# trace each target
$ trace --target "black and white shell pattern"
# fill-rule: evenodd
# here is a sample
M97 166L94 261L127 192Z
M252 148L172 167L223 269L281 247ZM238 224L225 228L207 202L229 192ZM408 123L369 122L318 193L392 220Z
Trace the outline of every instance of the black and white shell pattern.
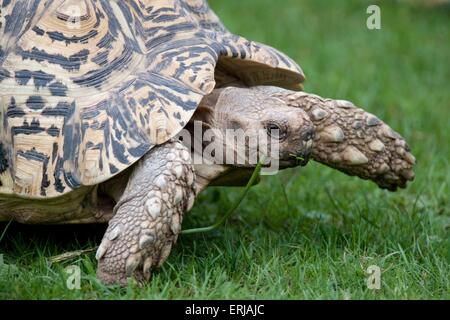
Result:
M222 64L226 70L249 85L272 84L288 87L301 83L304 79L301 69L285 55L272 48L229 33L203 0L135 0L117 1L95 0L0 0L0 194L9 194L29 198L39 198L60 196L83 185L94 185L106 180L128 167L156 145L166 141L178 133L189 120L203 96L211 92L215 86L214 71L217 64Z

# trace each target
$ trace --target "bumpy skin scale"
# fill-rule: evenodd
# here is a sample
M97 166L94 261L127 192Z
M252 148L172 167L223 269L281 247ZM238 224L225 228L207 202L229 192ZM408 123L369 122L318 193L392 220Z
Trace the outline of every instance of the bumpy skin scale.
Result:
M295 92L273 87L259 87L260 92L270 93L273 97L277 97L289 105L301 108L307 112L314 125L316 133L313 146L312 159L344 172L349 175L356 175L364 179L371 179L382 188L394 191L399 187L404 188L407 182L414 179L413 167L415 163L415 158L410 152L410 148L402 137L374 115L354 106L351 102L343 100L324 99L316 95L300 92Z
M47 198L60 196L80 187L101 183L122 171L138 160L154 146L163 143L178 133L190 119L201 99L215 88L215 68L219 67L248 85L269 84L292 87L305 80L300 67L285 55L272 48L229 33L203 0L129 0L125 1L61 0L46 1L34 0L11 0L0 3L0 194L11 194L26 198Z
M170 141L156 147L141 159L133 170L124 193L114 209L115 213L114 217L110 220L108 228L96 255L98 262L97 276L103 282L107 284L115 283L126 284L128 277L133 277L139 280L149 279L151 266L158 266L165 261L169 254L172 246L175 242L180 231L184 212L190 210L193 204L196 193L195 186L195 178L190 153L180 142Z

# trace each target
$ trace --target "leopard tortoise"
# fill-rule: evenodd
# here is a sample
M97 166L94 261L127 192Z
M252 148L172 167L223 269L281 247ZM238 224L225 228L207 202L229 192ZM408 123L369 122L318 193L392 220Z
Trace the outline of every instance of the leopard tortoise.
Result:
M148 279L152 267L158 266L167 258L180 231L183 214L192 207L195 196L208 185L243 185L256 164L246 160L237 164L237 156L225 163L192 160L209 146L202 141L196 149L180 138L181 131L195 134L196 124L200 124L202 134L211 129L216 143L237 154L236 147L223 137L224 132L231 129L262 131L273 141L278 141L278 156L280 169L305 164L310 158L349 174L372 180L382 187L393 191L412 180L415 160L403 138L376 117L343 100L325 99L302 91L303 73L299 66L284 54L271 47L229 33L204 0L135 0L117 1L95 0L2 0L0 17L0 221L12 220L30 224L87 223L110 222L96 255L98 261L97 276L104 283L126 283L127 278ZM260 144L243 143L246 156L258 151ZM265 163L266 167L276 156L271 156Z

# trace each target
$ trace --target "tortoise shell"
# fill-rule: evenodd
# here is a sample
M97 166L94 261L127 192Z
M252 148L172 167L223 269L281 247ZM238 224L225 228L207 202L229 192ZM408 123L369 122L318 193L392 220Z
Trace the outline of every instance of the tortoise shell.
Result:
M216 84L214 75L216 66L249 85L269 84L292 88L305 80L301 68L283 54L272 48L229 33L203 0L132 0L122 1L88 0L45 1L33 0L2 0L0 18L0 193L29 198L39 198L60 196L83 185L95 185L110 178L128 167L139 159L155 145L163 143L178 133L190 119L202 98L213 90Z

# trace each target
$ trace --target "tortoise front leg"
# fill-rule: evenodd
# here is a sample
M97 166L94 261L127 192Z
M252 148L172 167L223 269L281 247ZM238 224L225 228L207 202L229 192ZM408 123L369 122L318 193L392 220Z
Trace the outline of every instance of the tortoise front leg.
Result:
M137 163L130 177L126 188L120 200L114 208L115 214L111 220L96 255L98 261L97 276L103 283L108 284L118 283L125 286L128 278L134 276L138 281L149 280L151 267L161 265L169 255L172 246L175 242L180 231L183 214L191 208L196 194L195 187L195 177L190 155L187 149L178 141L170 141L154 148Z
M312 158L317 161L339 170L349 175L355 175L361 178L372 180L382 188L394 191L399 187L404 188L407 182L414 179L413 167L415 163L415 158L410 152L409 147L403 138L386 124L375 116L355 106L351 102L343 100L324 99L316 95L300 92L296 92L273 87L259 87L256 89L266 92L271 96L279 98L290 106L302 108L308 114L314 125L316 134L313 143Z

